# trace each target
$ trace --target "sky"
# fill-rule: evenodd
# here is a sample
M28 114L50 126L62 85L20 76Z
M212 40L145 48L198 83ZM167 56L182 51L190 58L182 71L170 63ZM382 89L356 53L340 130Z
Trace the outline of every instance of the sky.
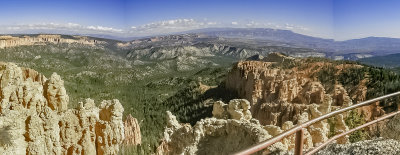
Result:
M334 0L334 38L337 40L344 40L354 38L361 38L373 36L380 37L385 37L400 38L400 0Z
M374 36L400 38L400 13L400 1L396 0L1 0L0 5L0 33L6 34L19 33L54 33L77 34L104 34L125 37L135 37L171 33L203 28L224 27L251 28L265 28L284 29L307 35L338 40L342 40Z
M146 29L154 28L150 31L156 31L165 32L168 28L155 29L163 26L178 30L185 30L193 28L218 27L255 27L259 28L265 27L270 28L287 29L306 34L324 37L331 37L332 27L332 2L321 0L222 0L186 0L162 1L149 0L145 1L128 1L127 7L131 8L127 10L127 24L140 32L146 32ZM191 21L180 21L175 19L186 19Z

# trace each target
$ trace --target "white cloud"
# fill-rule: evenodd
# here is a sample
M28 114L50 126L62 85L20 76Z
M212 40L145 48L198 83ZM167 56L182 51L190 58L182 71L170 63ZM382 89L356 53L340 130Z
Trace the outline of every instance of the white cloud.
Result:
M70 27L80 27L80 25L75 23L67 23L67 26Z
M257 22L253 21L250 21L244 25L249 28L256 28L263 27L265 26L262 26L266 24L261 24Z
M132 26L130 30L130 33L134 35L146 35L161 34L168 33L185 31L190 30L205 28L215 25L217 25L217 22L205 21L200 21L193 19L175 19L173 20L169 20L154 22L147 24L139 26Z
M293 25L286 23L285 26L285 28L290 30L294 29L294 25Z
M232 25L238 25L238 22L231 22Z
M310 29L306 27L296 25L287 23L283 26L279 28L283 29L292 30L296 32L305 32L310 31Z
M109 27L97 26L87 26L89 27L85 27L88 29L98 31L113 32L121 32L124 30L120 29L117 29Z

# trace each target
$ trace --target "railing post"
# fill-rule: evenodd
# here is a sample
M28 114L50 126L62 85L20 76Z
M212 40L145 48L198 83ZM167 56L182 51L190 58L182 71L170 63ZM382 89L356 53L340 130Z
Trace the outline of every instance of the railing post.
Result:
M297 131L295 137L296 135L295 140L295 150L294 155L302 155L303 153L304 136L304 129L302 128L301 130Z

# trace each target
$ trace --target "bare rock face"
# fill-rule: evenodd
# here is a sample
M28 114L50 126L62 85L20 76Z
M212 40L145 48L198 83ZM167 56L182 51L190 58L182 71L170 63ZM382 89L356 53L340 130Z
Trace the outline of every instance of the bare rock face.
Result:
M69 101L69 96L68 96L64 87L64 82L62 81L60 76L55 73L53 73L48 81L46 81L45 89L46 99L48 100L49 106L52 110L56 110L57 111L62 112L67 110L67 105ZM57 105L52 105L55 104Z
M197 122L194 126L187 124L182 124L177 121L175 116L167 111L167 120L168 124L164 132L164 136L159 147L157 149L157 154L231 154L270 138L294 127L296 125L291 121L285 121L281 126L271 125L261 125L258 120L251 118L250 108L250 104L247 100L241 99L235 99L226 104L220 101L214 102L213 113L213 118L207 118ZM304 139L304 148L308 149L327 139L329 128L326 121L317 123L304 130L305 141ZM295 138L295 134L285 138L281 141L273 145L261 153L283 153L294 150ZM313 112L304 112L299 115L297 124L305 122L314 117L318 117L321 113L318 109L326 108L329 106L319 106L313 103Z
M122 142L124 138L124 128L122 120L123 107L118 100L103 101L99 107L96 107L93 100L88 99L76 109L67 109L69 99L60 76L55 73L48 79L44 76L34 70L22 68L10 63L0 63L0 154L117 154L119 150L119 146Z
M263 125L269 126L268 129L274 135L281 133L293 124L298 124L313 119L340 108L352 105L352 100L345 89L340 85L336 83L333 87L333 91L327 92L324 87L315 75L322 66L329 65L323 62L309 63L303 63L299 60L276 53L272 53L261 61L244 61L238 62L228 74L225 83L226 88L236 92L239 97L250 101L252 117L258 120ZM310 140L310 147L317 145L327 140L330 129L329 123L325 120L316 123L307 128L306 132L309 136ZM341 133L347 131L348 129L344 122L345 114L334 119L336 133ZM285 66L298 63L303 65L294 66L288 70ZM347 143L349 138L345 137L337 142L341 143ZM344 68L349 66L336 66L339 68ZM364 93L355 91L354 93ZM289 139L286 141L293 141Z
M349 127L346 126L345 122L343 117L345 117L341 114L335 116L336 121L335 124L336 130L336 134L340 134L345 132L349 130ZM342 137L338 139L337 138L337 143L342 144L348 143L349 141L349 136L347 135Z
M123 142L126 145L136 145L141 144L141 138L140 127L138 122L136 118L133 117L129 114L124 122L124 126L125 138Z
M361 113L363 117L366 123L367 122L368 122L376 119L382 116L386 113L382 107L380 106L379 105L380 102L379 101L372 104L358 108L357 110L360 115ZM381 136L380 134L384 132L385 124L386 124L388 120L384 120L369 126L365 128L369 135L372 136Z
M56 44L65 43L74 43L86 45L90 45L92 46L96 44L103 44L106 42L90 39L88 37L78 36L72 36L75 38L62 38L61 35L39 35L37 36L25 36L21 37L5 36L0 36L0 48L6 48L19 46L26 45L39 45L47 43L52 43Z
M348 106L352 105L352 101L350 97L347 92L342 85L335 85L334 88L333 100L334 100L335 106ZM358 93L357 92L355 96L361 97L361 98L366 95L357 96Z
M250 110L250 104L247 100L243 99L234 99L229 102L229 105L222 103L224 102L219 101L215 102L213 108L213 112L214 117L224 119L230 118L238 120L250 120L252 117Z
M335 90L333 94L327 94L324 88L320 82L314 79L313 75L315 71L311 69L301 69L296 68L290 69L284 69L277 67L272 67L278 63L274 62L252 61L243 61L237 63L229 73L226 80L226 88L233 90L242 98L244 98L250 101L251 105L274 102L286 102L300 104L321 104L324 102L326 95L330 96L333 100L332 106L348 106L352 104L351 100L345 89L340 85L335 85Z
M247 109L250 108L247 100L232 100L229 104L225 104L219 101L214 103L214 107L213 111L214 117L203 119L192 126L188 124L180 124L176 119L176 117L169 112L167 112L167 120L168 124L165 130L161 144L157 149L157 154L230 154L265 140L272 136L259 124L257 120L251 119ZM282 143L279 143L268 149L272 152L285 149Z

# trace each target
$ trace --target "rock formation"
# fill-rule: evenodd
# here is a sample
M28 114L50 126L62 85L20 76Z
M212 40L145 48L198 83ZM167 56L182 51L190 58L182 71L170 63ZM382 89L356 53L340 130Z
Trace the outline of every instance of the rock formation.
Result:
M62 35L39 35L37 36L24 36L20 37L6 36L0 36L0 48L6 48L25 45L41 45L47 43L52 43L56 44L65 43L74 43L86 45L90 45L92 46L96 44L104 44L105 42L92 39L87 38L89 37L77 36L73 36L73 38L64 38L60 36Z
M294 127L296 125L291 121L286 121L281 126L269 125L261 125L258 120L252 118L250 102L244 99L235 99L226 104L220 101L214 102L213 111L212 110L213 117L200 120L193 126L186 124L180 124L176 119L176 117L167 111L167 118L168 125L165 131L161 144L157 149L157 154L230 154L255 144L264 140L268 139ZM305 130L305 142L304 149L312 148L315 144L327 139L327 133L329 129L326 122L319 122ZM266 149L264 153L275 153L289 151L294 151L295 135L293 135L283 139L283 140ZM304 112L300 115L297 123L303 123L307 121L311 118L316 117L322 113L316 108L321 108L314 103L312 113Z
M321 104L327 95L331 96L334 99L333 106L347 106L352 104L348 94L344 88L340 85L335 85L335 94L327 94L324 87L322 85L313 75L319 70L312 66L310 67L300 66L288 69L281 67L277 67L280 65L285 66L289 64L294 64L299 60L276 53L272 53L262 60L265 61L242 61L237 63L229 73L226 80L226 87L236 92L240 97L248 100L253 104L275 102L285 102L303 104ZM313 64L317 67L321 68L324 64Z
M123 142L123 144L128 145L136 145L141 144L141 136L140 127L138 122L136 118L133 117L129 114L124 122L124 126L125 138Z
M272 53L260 61L241 61L236 64L227 76L226 83L226 88L236 92L239 98L243 98L249 100L252 108L250 110L254 119L259 120L262 125L270 125L279 127L280 130L274 129L276 133L280 133L286 128L292 124L296 124L319 117L336 109L352 105L352 100L343 86L339 84L334 84L332 93L327 93L325 88L315 76L315 73L323 66L328 64L319 62L315 63L302 63L300 59L296 59L277 53ZM330 130L330 126L326 120L311 125L307 130L311 137L313 145L317 145L327 140ZM334 119L335 129L336 133L340 133L349 130L344 121L346 114L342 114ZM340 143L347 143L349 138L345 137L339 140ZM295 67L288 68L291 64Z
M244 100L232 100L229 105L222 102L215 102L213 113L215 117L203 119L192 126L188 124L180 124L176 119L176 117L169 112L167 112L167 120L168 124L165 130L161 145L157 149L157 154L227 154L235 152L267 139L271 137L265 129L259 124L257 120L251 119L251 115L248 110L250 105L248 101ZM278 144L269 150L275 150L279 148Z
M386 113L380 105L379 107L379 103L381 102L375 102L375 103L365 106L361 107L357 109L357 113L361 114L366 122L368 122L376 119L382 116ZM365 128L370 136L372 137L379 136L377 137L383 136L380 134L384 132L385 123L386 124L388 120L384 120L379 122L378 122Z
M123 107L118 100L112 100L102 101L99 107L96 107L93 100L88 99L84 102L79 103L79 107L75 109L68 109L69 98L64 87L64 84L59 75L54 72L49 79L34 70L18 67L14 64L8 63L0 63L0 154L117 154L119 150L119 146L122 142L124 138L124 126L122 120Z

